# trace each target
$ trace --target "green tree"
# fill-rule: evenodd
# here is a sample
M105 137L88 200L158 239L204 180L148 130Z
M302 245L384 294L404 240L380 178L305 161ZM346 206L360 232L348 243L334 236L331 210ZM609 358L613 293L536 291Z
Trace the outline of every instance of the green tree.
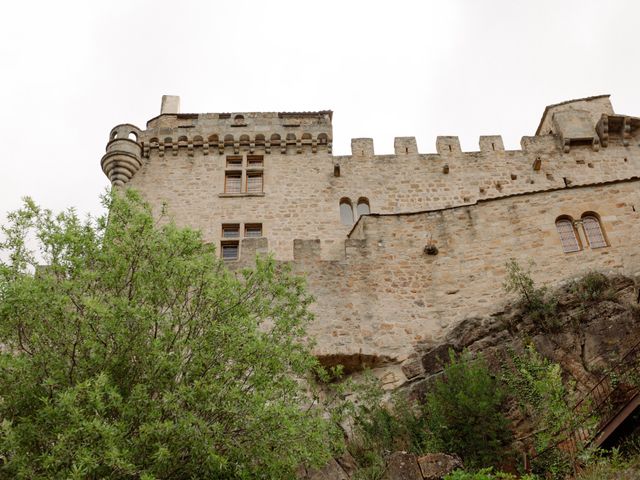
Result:
M307 308L312 300L305 292L303 282L270 259L257 259L255 267L231 274L196 231L177 227L163 218L155 221L148 206L133 190L104 197L109 214L97 219L81 220L72 209L56 216L27 199L22 209L10 214L2 245L4 262L0 264L0 478L108 478L112 479L255 478L292 478L298 464L317 465L327 460L342 439L334 424L325 420L310 389L317 366L304 332L312 316ZM35 240L40 250L36 254L27 247ZM47 266L38 268L36 257Z
M485 360L480 356L474 358L469 352L465 352L458 357L450 350L450 363L446 366L442 377L438 379L427 395L425 405L428 428L432 437L427 448L433 450L459 454L467 467L476 468L497 465L507 457L510 440L510 433L507 420L501 412L504 394L500 384L491 374Z
M505 265L507 271L507 275L503 285L505 291L519 295L519 302L524 311L529 314L537 325L545 331L556 331L560 326L556 317L558 302L556 297L549 294L546 286L537 288L531 276L531 267L534 263L530 262L529 267L525 269L519 265L515 259L511 258Z

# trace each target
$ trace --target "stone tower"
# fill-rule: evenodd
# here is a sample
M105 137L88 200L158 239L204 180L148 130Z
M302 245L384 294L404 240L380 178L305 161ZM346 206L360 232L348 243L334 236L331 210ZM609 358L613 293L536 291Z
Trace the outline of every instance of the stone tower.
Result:
M514 258L523 263L535 260L534 276L540 281L551 284L591 270L640 274L640 118L614 113L608 94L547 106L534 136L523 136L520 150L505 150L501 136L480 136L478 152L462 152L457 136L438 136L434 153L420 153L414 137L395 137L393 154L376 154L371 138L352 139L350 155L332 155L332 112L214 113L179 113L179 98L164 96L160 115L148 121L145 131L125 123L113 128L101 166L114 186L137 188L159 213L163 204L176 223L201 229L205 240L214 244L231 269L248 264L256 254L272 253L277 260L290 263L296 272L305 275L316 302L317 318L310 331L318 338L317 354L326 364L341 363L354 370L366 365L387 369L392 382L402 382L412 375L410 365L415 350L435 341L464 318L488 313L505 299L501 288L507 259Z

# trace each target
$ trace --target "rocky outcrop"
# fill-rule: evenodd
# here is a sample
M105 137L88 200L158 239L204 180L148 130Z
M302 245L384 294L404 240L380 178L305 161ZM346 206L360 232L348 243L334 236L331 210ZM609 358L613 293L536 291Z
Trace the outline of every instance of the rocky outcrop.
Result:
M526 343L532 343L543 356L560 365L566 379L574 382L577 396L589 390L616 361L640 341L640 307L633 279L618 276L609 278L609 284L597 299L587 299L574 283L567 284L554 292L558 302L554 328L542 328L532 316L526 314L516 305L487 317L476 317L467 319L456 326L439 342L420 345L415 354L402 365L403 371L409 380L408 388L414 396L420 397L428 388L430 381L441 372L448 359L450 349L459 352L465 349L483 354L496 368L509 350L520 352Z

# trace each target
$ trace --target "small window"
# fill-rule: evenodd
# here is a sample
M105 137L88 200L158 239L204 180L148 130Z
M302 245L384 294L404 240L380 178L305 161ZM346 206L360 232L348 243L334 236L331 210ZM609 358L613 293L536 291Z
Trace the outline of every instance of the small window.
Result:
M244 236L248 238L255 238L262 237L262 224L245 224L245 231Z
M243 157L241 156L228 156L227 159L227 168L242 168L243 161Z
M226 172L225 177L225 193L240 193L241 191L242 180L242 176L241 172L235 173L237 172Z
M251 155L247 156L247 168L250 169L254 169L258 168L259 169L263 168L263 156L259 155Z
M357 214L358 218L362 215L369 214L370 212L370 207L369 202L367 198L362 197L358 200L357 209Z
M240 236L240 228L239 224L223 224L222 227L222 237L225 238L239 238Z
M353 210L351 202L348 198L343 198L340 202L340 215L341 223L344 225L350 226L354 224Z
M588 244L593 249L607 247L608 245L606 240L598 217L592 214L586 214L588 215L583 215L582 220L583 227Z
M262 172L247 172L247 186L246 191L249 193L263 193L263 176Z
M581 249L572 220L568 218L561 218L556 221L556 226L561 242L564 253L569 253L582 250Z
M237 260L239 256L239 241L225 241L227 242L222 242L221 247L221 252L223 260Z

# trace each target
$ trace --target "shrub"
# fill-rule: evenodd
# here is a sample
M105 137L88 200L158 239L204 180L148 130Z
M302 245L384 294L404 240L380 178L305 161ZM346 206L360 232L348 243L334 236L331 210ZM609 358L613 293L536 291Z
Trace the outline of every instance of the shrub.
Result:
M637 456L626 458L616 449L610 452L598 451L592 458L589 463L576 479L578 480L637 480L640 476L640 457Z
M469 352L464 352L458 357L450 350L450 363L445 367L442 377L438 379L426 398L425 413L430 434L428 445L434 451L440 451L458 454L467 466L475 468L498 464L507 457L510 434L506 419L500 411L504 398L504 394L500 384L491 374L485 360L480 356L473 358Z
M364 382L354 387L359 397L359 402L353 409L351 417L353 424L353 435L347 446L359 468L355 478L372 480L380 478L385 470L385 457L390 453L396 451L410 451L420 455L426 436L426 423L420 408L400 393L394 395L388 404L383 403L383 392L374 376L367 376Z
M546 452L535 459L534 472L553 475L553 478L560 477L569 471L570 463L566 453L552 447L555 441L559 440L559 436L574 427L575 415L567 401L568 393L562 381L562 372L560 366L541 356L535 349L530 343L521 355L510 351L510 362L503 367L502 380L507 385L510 396L517 402L523 417L528 418L535 429L534 436L534 445L536 452Z
M459 470L445 476L443 480L519 480L538 480L539 477L532 475L526 475L519 477L517 477L511 474L502 472L494 472L492 468L484 469L477 472L470 472Z
M528 269L523 269L515 259L511 258L506 264L507 276L503 284L503 288L509 293L516 293L519 297L519 301L522 307L543 330L548 332L557 330L560 325L556 316L558 301L556 297L549 294L546 287L536 287L531 275L531 268L533 261Z
M589 272L574 285L574 290L583 301L593 301L602 299L610 288L610 281L608 277L601 273L597 272Z

